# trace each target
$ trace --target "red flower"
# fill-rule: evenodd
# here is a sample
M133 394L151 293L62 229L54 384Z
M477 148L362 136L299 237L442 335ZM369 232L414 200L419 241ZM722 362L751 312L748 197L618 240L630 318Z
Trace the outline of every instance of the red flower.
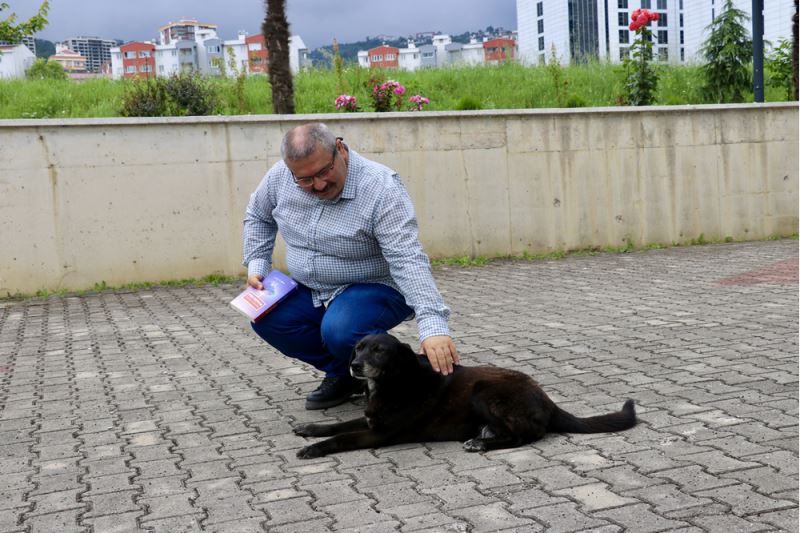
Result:
M635 31L644 26L648 25L651 21L655 21L659 19L658 13L655 13L645 9L635 9L631 15L631 21L629 28L631 31Z
M642 10L638 8L637 9L633 11L631 15L631 19L632 21L637 19Z

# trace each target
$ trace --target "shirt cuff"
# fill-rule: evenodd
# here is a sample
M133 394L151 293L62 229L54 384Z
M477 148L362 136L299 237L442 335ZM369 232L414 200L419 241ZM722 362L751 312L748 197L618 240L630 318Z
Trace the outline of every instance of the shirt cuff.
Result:
M271 263L264 259L252 259L248 264L248 278L254 275L259 274L265 277L268 275L271 269Z
M450 336L447 320L438 316L434 315L421 318L417 321L420 343L429 337L439 335L445 335Z

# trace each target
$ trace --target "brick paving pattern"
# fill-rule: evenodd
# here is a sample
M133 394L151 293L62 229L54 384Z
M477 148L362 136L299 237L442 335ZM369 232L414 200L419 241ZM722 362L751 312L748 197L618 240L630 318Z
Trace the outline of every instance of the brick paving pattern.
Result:
M453 311L452 327L465 364L499 365L532 374L561 406L580 416L619 408L626 397L636 399L641 424L619 434L551 435L530 446L470 455L457 443L427 443L345 453L309 461L298 460L294 453L307 442L290 431L299 422L351 418L363 408L363 399L321 412L304 411L304 398L321 377L314 369L288 361L260 341L227 303L239 290L233 285L112 291L100 294L0 302L0 532L162 532L487 531L610 532L798 531L798 245L794 240L678 248L548 261L498 261L484 267L434 269L437 281ZM403 323L394 333L413 344L415 327Z

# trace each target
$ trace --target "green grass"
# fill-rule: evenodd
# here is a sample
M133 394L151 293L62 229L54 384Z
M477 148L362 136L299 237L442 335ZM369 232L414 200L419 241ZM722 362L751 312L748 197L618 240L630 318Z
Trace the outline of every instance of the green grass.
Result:
M436 111L455 110L465 98L479 103L482 109L513 109L558 107L559 98L551 76L546 67L526 67L516 63L502 65L419 70L415 72L397 71L386 72L372 71L349 65L343 69L341 80L337 79L335 71L327 69L312 69L301 72L294 79L296 113L326 113L335 111L334 98L341 93L356 95L362 111L371 111L369 80L376 75L396 79L407 87L407 95L422 94L432 100L428 110ZM122 106L122 100L126 87L132 82L99 79L79 81L23 80L0 80L0 119L45 118L117 117ZM617 106L622 90L623 71L620 65L595 62L588 64L564 67L561 72L566 85L561 96L562 102L572 99L588 106ZM234 79L212 79L219 101L218 114L271 114L271 90L266 76L252 76L244 81L241 100L237 95ZM682 66L660 65L655 104L672 105L706 103L701 89L702 74L698 66ZM785 101L785 93L782 88L766 86L766 101Z

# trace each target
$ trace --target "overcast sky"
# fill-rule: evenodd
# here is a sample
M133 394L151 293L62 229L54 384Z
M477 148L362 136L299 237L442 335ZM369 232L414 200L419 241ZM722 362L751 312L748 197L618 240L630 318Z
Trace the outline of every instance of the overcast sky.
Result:
M310 49L330 44L333 38L343 42L354 42L369 36L384 35L405 36L415 32L434 31L457 34L490 26L516 29L516 0L287 0L287 10L291 33L299 35ZM84 35L123 40L152 40L157 36L159 27L182 18L193 18L205 23L217 24L220 38L235 39L238 30L246 30L251 34L258 33L265 13L264 0L224 0L220 1L180 0L50 0L49 25L36 37L53 41ZM36 12L42 0L6 0L11 10L0 13L3 19L11 12L16 12L19 19L25 19Z

